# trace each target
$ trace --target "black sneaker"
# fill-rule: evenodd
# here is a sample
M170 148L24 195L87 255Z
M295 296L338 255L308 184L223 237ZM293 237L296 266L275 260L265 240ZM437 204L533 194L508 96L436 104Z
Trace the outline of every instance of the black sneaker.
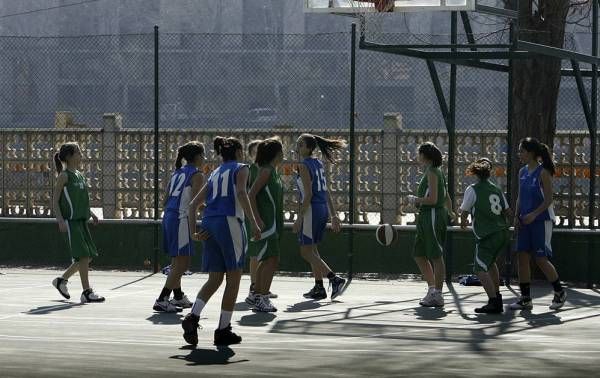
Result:
M332 300L342 294L345 288L344 287L346 280L340 277L336 276L331 280L330 279L331 294L331 298Z
M510 304L508 308L511 310L530 310L533 308L532 299L529 297L521 297L517 302Z
M315 285L310 291L302 295L306 298L317 300L319 300L327 298L327 294L324 287L323 286Z
M188 344L194 345L198 345L198 335L197 330L199 327L199 317L192 313L187 314L182 322L182 327L184 331L183 337Z
M477 313L498 314L502 313L503 311L503 306L501 298L490 298L487 304L479 308L476 308L475 311Z
M241 343L242 339L240 336L232 332L232 328L230 324L226 328L215 330L214 335L214 345L219 346L224 346Z

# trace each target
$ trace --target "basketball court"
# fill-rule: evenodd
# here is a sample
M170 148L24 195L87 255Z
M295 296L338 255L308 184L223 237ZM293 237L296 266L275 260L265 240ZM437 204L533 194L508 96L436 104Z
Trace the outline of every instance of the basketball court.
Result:
M424 293L424 284L410 279L386 281L354 280L339 301L308 301L300 295L312 286L310 278L276 277L272 290L281 296L273 302L280 308L276 314L253 313L244 302L249 277L244 277L232 323L233 329L243 337L242 344L218 350L212 344L212 333L218 320L221 291L217 293L202 315L200 341L196 348L187 346L181 336L180 320L188 310L178 314L154 313L151 306L164 281L165 275L136 272L92 271L90 278L97 292L107 298L106 303L79 305L79 280L76 275L69 283L72 301L63 300L49 282L60 273L56 270L1 269L0 282L0 364L3 377L79 377L180 376L192 374L207 376L308 376L312 377L353 376L469 376L591 376L599 369L600 337L600 294L598 290L568 289L569 298L564 308L558 312L550 311L551 291L544 285L534 287L534 310L530 313L506 313L502 315L475 315L473 309L485 300L482 288L454 285L444 291L445 309L421 308L417 303ZM183 286L191 299L206 279L201 273L183 277ZM515 295L503 287L506 305Z

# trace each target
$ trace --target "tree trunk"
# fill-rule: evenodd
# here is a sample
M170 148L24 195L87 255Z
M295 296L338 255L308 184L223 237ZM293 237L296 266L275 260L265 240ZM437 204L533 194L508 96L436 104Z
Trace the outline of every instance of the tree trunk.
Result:
M511 190L511 203L515 204L518 191L518 172L521 165L519 161L517 151L520 139L527 137L534 137L552 147L556 129L556 123L557 103L561 78L561 60L545 56L539 56L532 59L517 59L513 60L512 77L512 108L512 136L508 152L512 165L510 174L512 179ZM518 21L519 39L548 46L563 48L567 12L569 8L569 0L539 0L539 9L535 9L532 0L520 0L519 5L519 13L520 17Z

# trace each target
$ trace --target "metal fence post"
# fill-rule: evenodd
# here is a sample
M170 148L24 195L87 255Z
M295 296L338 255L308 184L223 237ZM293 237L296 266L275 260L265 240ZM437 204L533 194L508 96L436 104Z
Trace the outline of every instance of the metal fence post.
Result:
M159 216L159 177L158 179L159 171L159 27L154 25L154 220L158 222ZM153 269L154 273L158 273L159 237L159 228L157 222L154 223L154 246Z
M356 25L354 22L351 27L350 71L350 124L349 147L350 154L349 161L349 212L350 224L355 224L355 151L356 147L355 142L355 109L356 75ZM353 228L349 228L349 233L348 268L348 280L351 280L353 275L353 260L354 238Z

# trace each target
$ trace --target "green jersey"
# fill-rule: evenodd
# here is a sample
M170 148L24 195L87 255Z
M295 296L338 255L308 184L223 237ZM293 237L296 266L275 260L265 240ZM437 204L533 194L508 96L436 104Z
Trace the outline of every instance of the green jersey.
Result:
M81 172L66 170L67 182L64 187L59 200L60 209L63 217L66 220L83 220L87 221L90 217L90 209L88 187L87 181Z
M259 214L265 226L262 232L262 238L266 238L276 233L281 237L283 228L283 185L279 174L274 167L268 166L262 168L270 169L270 175L267 184L257 193L256 200ZM261 168L253 164L250 169L250 176L249 181L254 182L258 177Z
M436 203L432 205L424 205L422 204L418 207L421 209L440 208L445 206L446 190L446 183L444 175L439 167L435 167L429 166L425 171L423 176L419 184L417 191L417 196L422 198L427 196L429 192L428 182L427 175L429 172L433 172L437 178L437 192L438 194Z
M504 195L500 188L488 180L484 180L468 187L465 192L463 202L460 208L461 211L470 212L472 216L473 231L477 239L482 239L494 233L508 229L508 224L504 215L504 210L508 209L508 204Z

